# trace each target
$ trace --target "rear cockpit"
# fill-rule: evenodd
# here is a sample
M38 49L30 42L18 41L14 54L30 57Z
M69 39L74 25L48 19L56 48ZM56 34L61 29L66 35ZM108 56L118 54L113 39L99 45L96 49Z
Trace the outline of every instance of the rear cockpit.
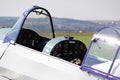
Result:
M22 29L21 29L18 37L16 41L17 43L21 44L30 48L33 48L34 49L42 52L43 48L48 41L53 38L54 38L53 26L50 14L49 13L46 9L42 8L39 8L34 6L34 9L29 10L23 13L26 15L27 15L25 21L24 21Z

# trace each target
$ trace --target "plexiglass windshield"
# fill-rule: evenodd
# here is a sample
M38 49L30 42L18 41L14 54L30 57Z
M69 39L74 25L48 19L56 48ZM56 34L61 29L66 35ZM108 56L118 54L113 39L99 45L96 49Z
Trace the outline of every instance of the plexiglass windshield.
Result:
M34 10L28 15L26 20L25 21L24 25L23 26L24 29L28 29L34 31L41 36L49 38L50 38L54 37L52 35L51 25L50 20L48 15L44 10L40 9L36 9Z
M24 28L24 29L28 29L33 31L40 35L41 36L43 36L47 38L53 38L55 37L54 32L52 20L50 13L45 9L41 7L37 6L33 6L33 7L24 12L22 16L20 17L16 23L12 28L7 34L5 37L4 42L4 43L9 42L13 41L11 42L15 43L20 31Z
M111 73L111 75L117 74L118 72L117 70L119 69L120 71L120 64L119 66L120 62L120 28L103 28L97 32L94 36L92 40L86 56L86 58L83 64L83 66L85 66L90 67L90 68L98 71L97 73L100 75L102 73L98 72L101 71L103 72L104 75L102 76L106 75L104 74L105 72L106 74L107 75ZM120 76L117 75L117 77L120 77ZM114 73L114 74L112 73L113 71Z

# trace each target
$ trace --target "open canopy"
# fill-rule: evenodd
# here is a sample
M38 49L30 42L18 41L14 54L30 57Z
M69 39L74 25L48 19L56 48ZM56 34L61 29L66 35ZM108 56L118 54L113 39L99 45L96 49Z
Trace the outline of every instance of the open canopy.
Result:
M104 28L103 28L96 32L96 33L92 39L90 46L87 52L86 56L82 65L82 69L90 72L93 73L97 74L103 77L107 77L106 78L110 75L115 79L117 77L119 77L120 79L120 77L119 73L120 75L119 69L120 71L120 64L119 66L120 62L120 28L116 27L112 28L114 27L106 27ZM113 77L114 76L116 77Z

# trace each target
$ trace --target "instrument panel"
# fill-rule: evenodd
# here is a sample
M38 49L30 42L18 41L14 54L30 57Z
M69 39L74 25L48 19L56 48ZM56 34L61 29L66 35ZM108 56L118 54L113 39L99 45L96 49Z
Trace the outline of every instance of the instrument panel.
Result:
M87 50L86 46L84 45L85 44L80 41L76 40L65 40L63 41L62 41L56 44L51 51L50 55L61 58L70 62L74 63L78 65L80 65L84 57Z

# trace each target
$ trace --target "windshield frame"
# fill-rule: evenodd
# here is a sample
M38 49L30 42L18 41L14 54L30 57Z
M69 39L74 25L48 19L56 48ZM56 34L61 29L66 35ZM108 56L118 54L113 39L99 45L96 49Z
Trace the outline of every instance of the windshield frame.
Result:
M37 6L33 6L33 7L24 12L22 16L20 17L16 23L12 28L6 35L4 39L3 43L7 43L8 42L14 44L15 44L15 43L20 32L20 30L21 30L28 15L36 9L40 9L44 10L47 14L50 20L51 29L52 33L52 37L55 38L54 27L53 28L53 23L51 15L48 11L49 10L47 10L44 8Z
M117 59L117 57L120 51L120 45L119 43L115 53L114 54L113 58L109 67L108 72L105 72L100 70L87 65L86 65L85 61L86 62L88 55L89 57L90 52L89 52L92 46L95 41L95 37L96 39L95 35L96 35L101 31L105 29L109 29L107 30L111 29L115 31L117 31L117 28L105 27L102 28L96 32L93 38L92 39L88 49L86 53L85 57L81 66L81 70L83 70L89 72L98 76L100 76L108 79L112 79L117 80L115 79L120 79L120 77L112 75L111 72L112 69L116 59ZM117 35L118 33L119 38L120 38L120 34L118 31ZM98 54L99 54L99 53L98 52ZM119 40L120 40L120 39L119 39Z

